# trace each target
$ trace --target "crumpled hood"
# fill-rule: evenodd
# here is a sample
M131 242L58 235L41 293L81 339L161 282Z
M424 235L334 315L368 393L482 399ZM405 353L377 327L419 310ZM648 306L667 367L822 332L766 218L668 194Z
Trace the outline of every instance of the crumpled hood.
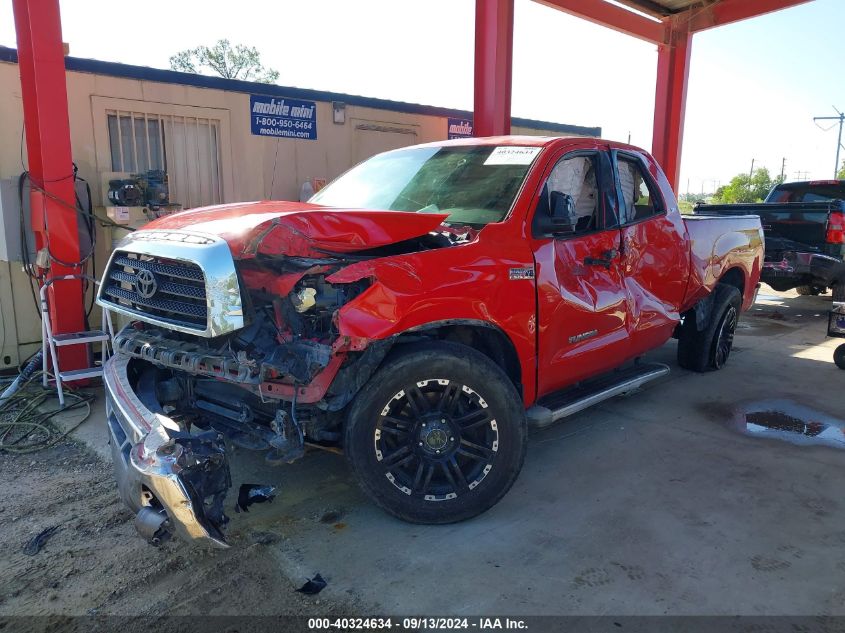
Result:
M161 218L146 225L145 229L190 231L214 235L226 239L234 258L241 259L254 257L258 254L309 257L323 257L328 253L346 253L379 247L424 235L438 227L449 214L421 214L401 211L345 210L298 202L262 201L223 205L194 209Z

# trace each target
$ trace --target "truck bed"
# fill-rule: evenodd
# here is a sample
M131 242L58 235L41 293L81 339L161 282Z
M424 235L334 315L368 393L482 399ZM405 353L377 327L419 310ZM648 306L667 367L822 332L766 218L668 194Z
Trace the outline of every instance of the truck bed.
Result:
M685 303L689 307L711 291L730 269L737 269L743 272L743 278L756 278L756 272L762 268L763 248L763 234L758 216L745 214L717 215L696 214L682 216L690 239L691 273ZM748 309L753 301L755 288L743 287L743 308Z

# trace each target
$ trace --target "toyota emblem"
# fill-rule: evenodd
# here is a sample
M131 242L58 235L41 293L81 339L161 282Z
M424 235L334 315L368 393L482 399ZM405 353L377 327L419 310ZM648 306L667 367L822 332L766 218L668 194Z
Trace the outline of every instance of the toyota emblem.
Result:
M136 292L143 298L148 299L152 297L156 292L158 288L157 280L152 272L145 269L138 270L134 284Z

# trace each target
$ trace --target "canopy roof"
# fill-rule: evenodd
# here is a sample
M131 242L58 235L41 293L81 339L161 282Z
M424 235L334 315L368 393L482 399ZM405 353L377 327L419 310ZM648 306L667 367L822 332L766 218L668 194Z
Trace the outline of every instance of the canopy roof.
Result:
M669 43L669 31L681 28L690 34L718 26L762 15L770 12L805 3L810 0L536 0L543 4L639 38L658 44Z

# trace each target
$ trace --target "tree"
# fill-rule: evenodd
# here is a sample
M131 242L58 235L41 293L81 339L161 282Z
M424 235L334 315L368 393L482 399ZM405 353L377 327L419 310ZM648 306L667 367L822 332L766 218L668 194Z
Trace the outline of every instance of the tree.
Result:
M772 187L784 181L783 177L779 176L772 179L767 168L760 168L751 176L743 173L734 177L729 184L721 187L714 193L714 201L718 203L745 203L762 201L770 191Z
M705 201L706 196L698 193L689 192L681 194L680 199L693 205Z
M184 50L170 57L171 70L201 74L203 70L208 69L224 78L265 83L275 83L279 77L279 72L273 69L266 68L261 64L259 51L255 48L238 44L234 46L226 39L221 39L211 47L205 46Z
M845 179L845 161L843 161L842 166L838 172L837 173L837 179Z

